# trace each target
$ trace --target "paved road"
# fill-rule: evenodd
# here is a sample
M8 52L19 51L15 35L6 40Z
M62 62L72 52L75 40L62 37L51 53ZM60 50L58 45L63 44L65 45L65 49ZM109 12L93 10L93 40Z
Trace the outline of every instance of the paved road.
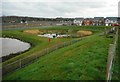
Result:
M19 30L32 28L44 28L53 27L51 26L37 26L33 27L27 26L23 26L25 27L17 27L9 28L5 28L5 27L1 29L0 30Z

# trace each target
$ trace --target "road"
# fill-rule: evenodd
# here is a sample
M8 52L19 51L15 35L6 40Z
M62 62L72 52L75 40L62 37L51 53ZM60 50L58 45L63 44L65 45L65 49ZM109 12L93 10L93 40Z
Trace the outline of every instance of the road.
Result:
M44 28L53 27L51 26L37 26L33 27L27 26L23 26L25 27L17 27L9 28L5 28L5 27L1 29L0 30L20 30L24 29L37 28Z

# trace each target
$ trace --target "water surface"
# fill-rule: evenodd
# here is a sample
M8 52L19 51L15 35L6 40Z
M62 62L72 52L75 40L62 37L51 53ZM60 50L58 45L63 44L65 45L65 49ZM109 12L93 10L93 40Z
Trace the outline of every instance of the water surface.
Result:
M0 57L6 56L12 54L19 53L17 52L22 52L29 49L31 47L29 43L23 42L19 40L10 38L0 38L0 46L1 44L0 50L0 54L1 52Z

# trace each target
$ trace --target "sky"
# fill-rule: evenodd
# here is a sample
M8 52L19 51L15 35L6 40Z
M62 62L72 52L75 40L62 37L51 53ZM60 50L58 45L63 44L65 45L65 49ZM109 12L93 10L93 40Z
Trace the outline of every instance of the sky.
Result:
M25 0L2 0L2 6L1 10L0 15L9 16L24 16L35 17L52 18L60 17L67 18L84 17L113 17L117 17L118 15L118 3L120 0L27 0L29 1Z

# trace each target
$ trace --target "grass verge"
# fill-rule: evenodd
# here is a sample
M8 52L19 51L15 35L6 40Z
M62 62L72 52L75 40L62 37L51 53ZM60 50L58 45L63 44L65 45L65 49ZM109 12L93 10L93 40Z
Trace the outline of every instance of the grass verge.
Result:
M89 37L79 42L72 45L55 51L49 54L44 56L37 61L30 65L15 72L3 78L3 80L104 80L106 79L105 74L106 76L106 67L109 44L113 41L112 40L111 38L107 38L103 36L99 36L93 35L94 36L89 36Z

